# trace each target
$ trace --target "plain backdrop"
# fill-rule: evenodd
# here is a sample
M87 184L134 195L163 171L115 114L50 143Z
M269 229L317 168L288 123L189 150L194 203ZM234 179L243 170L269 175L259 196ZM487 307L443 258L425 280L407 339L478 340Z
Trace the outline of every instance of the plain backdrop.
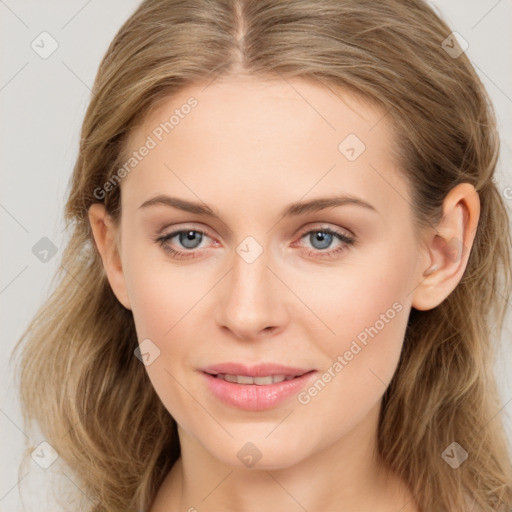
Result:
M2 356L0 363L0 510L6 512L25 510L42 512L60 510L51 500L50 484L53 466L46 470L31 462L19 475L18 468L26 440L36 445L45 439L32 433L30 440L24 431L9 356L21 333L48 295L64 244L63 207L69 179L77 153L80 127L90 96L90 90L100 61L115 33L138 5L138 0L68 0L56 1L0 0L0 101L2 130L0 140L1 176L0 199L0 223L2 230L0 281L1 340ZM512 201L512 84L512 0L437 0L431 4L436 6L454 31L458 32L470 44L466 51L489 92L497 112L502 142L502 151L498 180L510 210ZM508 439L512 440L512 356L511 351L512 323L510 313L502 337L502 346L496 369ZM37 244L47 244L50 239L57 253L46 261L37 256ZM52 39L59 45L50 57L42 58L39 53L51 50ZM46 44L39 43L38 54L33 47L44 36ZM65 484L73 487L71 474ZM24 509L20 497L20 489L23 493ZM51 37L39 35L46 31Z

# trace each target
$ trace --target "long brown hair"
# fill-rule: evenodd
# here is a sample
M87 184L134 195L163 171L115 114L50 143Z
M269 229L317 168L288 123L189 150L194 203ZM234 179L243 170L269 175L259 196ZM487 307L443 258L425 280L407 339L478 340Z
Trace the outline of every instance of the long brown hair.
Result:
M378 435L378 448L385 461L410 487L422 511L457 512L476 509L486 512L512 509L512 477L511 458L499 414L500 406L493 373L493 358L511 289L510 250L511 242L507 212L494 179L499 147L493 110L483 86L465 54L455 56L444 42L452 30L422 0L145 0L120 29L101 62L83 124L79 151L64 212L70 235L54 291L27 328L17 346L21 353L19 374L22 405L27 423L35 418L46 438L72 470L88 498L86 508L96 511L134 511L147 506L180 453L175 422L156 395L143 366L134 355L137 339L132 314L119 303L110 287L92 236L86 212L92 203L103 202L114 220L120 216L120 187L114 187L100 199L97 192L119 171L127 136L156 105L191 84L242 74L259 78L285 79L300 77L351 90L380 106L397 131L396 143L413 196L414 218L420 228L440 221L442 200L454 186L465 181L474 185L480 197L481 213L475 240L462 281L440 305L429 311L412 310L397 371L383 398ZM468 453L468 459L454 470L441 455L455 441Z

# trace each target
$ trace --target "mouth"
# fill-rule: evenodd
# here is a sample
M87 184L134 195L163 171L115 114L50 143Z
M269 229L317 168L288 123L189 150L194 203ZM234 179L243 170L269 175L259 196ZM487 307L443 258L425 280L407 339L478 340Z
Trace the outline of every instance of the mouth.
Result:
M311 369L286 367L281 365L266 364L250 367L234 363L230 363L204 368L201 372L212 395L224 404L240 409L251 411L257 411L275 407L300 392L300 390L310 383L318 372Z

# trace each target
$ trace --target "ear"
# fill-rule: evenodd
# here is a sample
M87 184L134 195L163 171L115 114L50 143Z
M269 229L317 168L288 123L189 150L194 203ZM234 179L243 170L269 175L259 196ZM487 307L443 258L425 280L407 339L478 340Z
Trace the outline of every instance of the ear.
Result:
M99 203L93 203L88 210L88 215L96 246L101 256L102 260L111 288L121 304L127 309L131 309L124 276L119 249L119 233L118 228L107 213L104 205Z
M427 310L432 309L441 303L456 287L460 281L466 268L470 252L475 236L480 214L480 202L478 194L473 186L468 183L461 183L453 188L444 199L442 210L443 216L434 234L430 233L425 241L425 251L423 255L423 264L419 278L420 283L415 289L413 295L412 306L419 310Z

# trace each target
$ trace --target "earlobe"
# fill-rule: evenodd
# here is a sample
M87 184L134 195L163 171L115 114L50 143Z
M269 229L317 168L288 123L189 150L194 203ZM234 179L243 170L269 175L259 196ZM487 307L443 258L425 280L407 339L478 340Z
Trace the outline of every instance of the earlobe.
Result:
M108 280L113 291L120 303L127 309L131 309L125 281L125 277L120 257L118 239L118 230L107 213L104 205L99 203L95 203L90 206L88 213L89 220L95 244L101 257L102 261Z
M456 287L462 278L468 262L470 252L476 233L480 211L480 203L478 194L472 185L468 183L462 183L453 188L446 197L443 203L443 216L441 221L426 243L423 261L427 261L426 268L421 268L421 273L418 277L419 284L414 291L412 305L417 310L431 310L445 300Z

